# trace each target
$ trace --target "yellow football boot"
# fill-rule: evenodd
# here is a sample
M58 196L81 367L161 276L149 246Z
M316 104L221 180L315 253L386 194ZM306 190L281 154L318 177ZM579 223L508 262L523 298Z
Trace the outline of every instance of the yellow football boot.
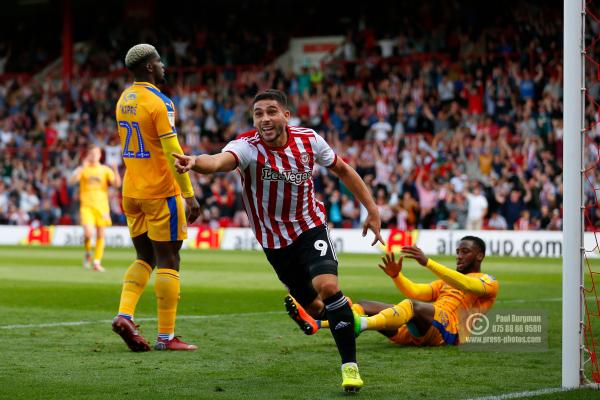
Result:
M358 366L354 363L348 363L342 365L342 376L343 380L342 382L342 386L345 392L358 392L362 387L364 383L361 378L359 373Z

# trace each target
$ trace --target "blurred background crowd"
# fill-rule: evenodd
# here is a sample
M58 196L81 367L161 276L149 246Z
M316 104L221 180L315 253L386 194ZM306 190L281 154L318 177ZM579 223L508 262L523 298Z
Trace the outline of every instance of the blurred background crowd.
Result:
M145 42L156 44L167 66L167 83L164 90L176 103L178 136L187 154L218 153L226 142L252 127L250 104L257 91L273 87L288 93L292 117L289 124L310 127L323 136L339 156L355 168L373 192L385 228L562 230L562 3L537 1L513 2L511 6L485 10L482 5L469 1L388 3L390 12L362 7L351 11L311 2L298 14L272 8L275 2L264 0L260 9L250 7L230 18L218 5L211 13L224 12L217 22L206 16L171 19L160 8L160 28L151 29L135 23L123 24L103 13L95 14L96 24L77 23L74 78L67 87L43 72L61 53L49 43L43 30L33 35L26 19L16 32L0 39L0 224L78 224L78 189L67 184L68 177L80 163L88 142L103 146L105 163L122 167L114 111L119 94L132 80L123 67L123 56L132 43ZM203 212L198 224L212 226L247 226L237 174L207 176L191 175ZM358 227L365 214L348 190L324 168L314 170L316 188L333 227ZM293 37L340 34L345 40L321 65L308 65L296 72L282 70L273 62ZM595 209L596 168L585 190L591 210L588 227L600 225L600 210ZM125 224L117 190L110 195L113 223ZM596 140L590 142L588 162L596 162ZM594 83L589 93L597 98L600 88ZM596 110L588 111L591 123L598 118ZM220 7L235 7L232 1Z

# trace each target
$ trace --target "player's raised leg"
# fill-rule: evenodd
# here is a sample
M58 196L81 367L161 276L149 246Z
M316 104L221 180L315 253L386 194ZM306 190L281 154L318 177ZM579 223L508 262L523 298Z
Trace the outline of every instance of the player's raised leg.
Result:
M364 385L359 373L356 357L356 342L354 328L354 316L350 304L339 288L338 283L337 276L333 274L321 274L314 277L312 283L320 298L322 298L325 305L327 320L342 360L342 386L345 391L358 391Z
M346 297L350 303L350 307L354 314L355 327L357 320L360 321L359 318L366 315L372 315L376 314L380 311L389 307L393 306L393 304L388 305L387 307L383 307L378 311L371 314L368 313L363 306L363 301L356 303L352 303L349 297ZM321 329L329 329L329 321L325 319L317 319L317 326ZM384 304L383 302L379 304ZM372 302L375 303L377 302Z
M304 308L301 304L297 302L291 294L289 294L284 298L284 303L287 312L290 317L297 323L300 328L306 335L310 335L314 334L318 331L319 327L317 321Z
M357 327L361 328L360 327L360 317L377 315L380 312L388 308L393 307L393 304L384 303L375 301L361 300L351 306L355 315L355 332ZM387 337L393 337L397 332L396 328L391 330L381 330L378 332Z
M288 314L298 325L303 332L308 335L312 335L318 332L320 328L329 329L329 323L327 319L325 305L319 298L315 299L306 309L289 293L284 300L284 304ZM350 298L346 296L347 299L352 309L358 316L367 315L360 304L353 304ZM386 306L381 309L387 308Z
M365 330L390 331L395 331L409 322L413 323L416 328L419 332L427 332L432 323L435 312L434 306L428 303L424 303L406 299L399 303L388 308L383 309L378 314L360 318L360 324L356 329L357 334Z
M154 251L152 244L146 233L140 235L132 238L133 243L137 254L137 258L128 268L124 276L118 315L114 318L112 326L113 330L120 335L130 349L137 352L150 350L150 346L146 340L139 334L138 330L139 326L134 324L134 315L136 306L149 280L155 260Z

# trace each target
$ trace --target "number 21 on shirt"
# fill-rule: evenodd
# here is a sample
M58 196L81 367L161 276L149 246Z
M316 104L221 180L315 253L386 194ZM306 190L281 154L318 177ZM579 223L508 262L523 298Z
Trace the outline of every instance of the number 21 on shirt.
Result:
M127 121L119 121L118 126L126 129L126 135L124 147L124 150L122 154L123 158L150 158L150 154L145 148L141 131L138 123L134 121L130 123ZM130 142L133 132L134 129L137 137L138 145L138 152L131 151L129 145L130 147Z

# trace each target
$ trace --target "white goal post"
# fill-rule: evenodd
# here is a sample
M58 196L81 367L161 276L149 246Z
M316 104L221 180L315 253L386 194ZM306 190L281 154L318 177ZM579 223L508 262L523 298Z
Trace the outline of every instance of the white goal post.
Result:
M563 114L564 123L563 156L563 230L564 240L562 286L562 388L576 388L583 384L583 345L582 341L583 319L582 289L583 281L583 230L584 226L583 189L583 149L585 98L585 38L584 34L585 24L585 0L564 0L564 44L563 63L564 67Z

